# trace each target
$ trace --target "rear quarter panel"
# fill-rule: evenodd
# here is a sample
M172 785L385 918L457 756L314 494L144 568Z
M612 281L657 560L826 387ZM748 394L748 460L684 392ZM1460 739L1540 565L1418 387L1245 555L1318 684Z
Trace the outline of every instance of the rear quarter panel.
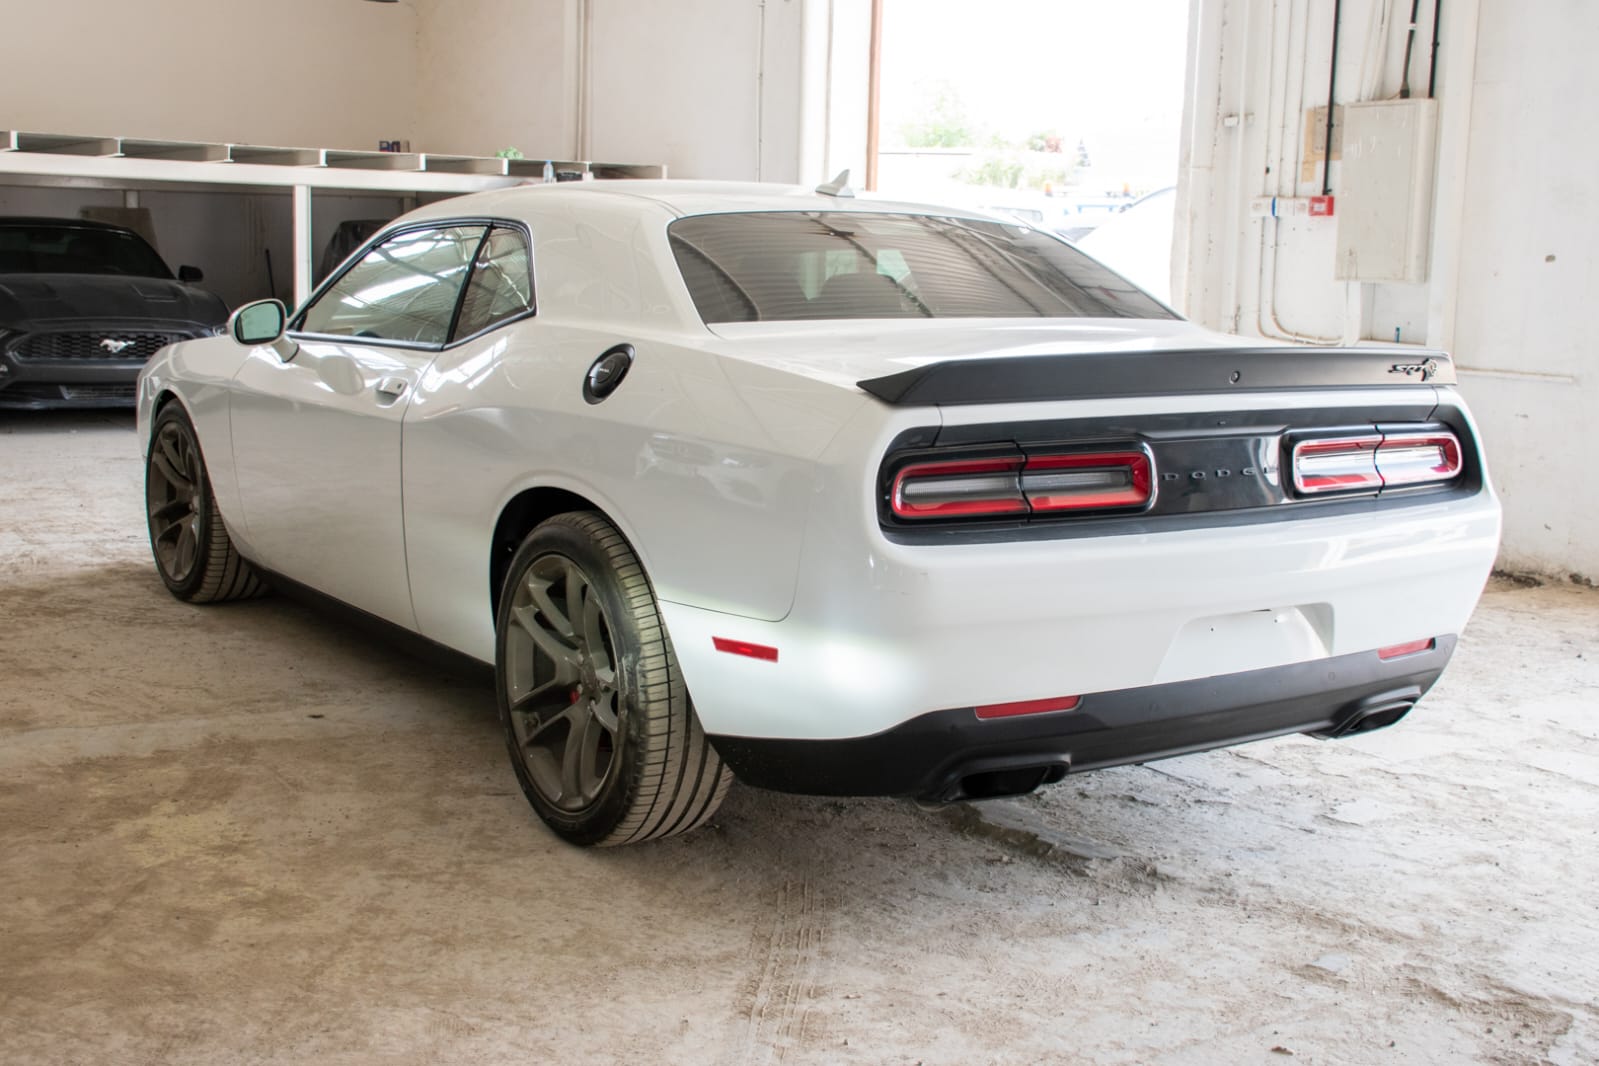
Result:
M868 401L863 396L725 358L679 333L619 325L569 324L534 319L504 330L486 350L444 353L426 376L406 420L404 452L407 550L419 627L426 636L487 661L493 658L491 539L499 516L510 502L527 489L558 488L589 499L615 522L638 553L660 599L736 615L777 621L791 607L807 514L822 486L814 463L844 423ZM587 369L604 351L623 342L635 347L635 361L619 390L599 404L586 403L581 388Z

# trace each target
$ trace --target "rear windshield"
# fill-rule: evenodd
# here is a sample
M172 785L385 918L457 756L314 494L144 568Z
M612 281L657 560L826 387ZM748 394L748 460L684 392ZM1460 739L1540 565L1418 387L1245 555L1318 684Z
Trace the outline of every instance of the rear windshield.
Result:
M1174 314L1125 280L1063 242L1020 225L924 215L841 212L764 212L695 216L677 220L668 228L675 259L705 324L752 321L885 318L1060 318L1093 317L1171 319Z
M108 274L170 279L172 274L157 253L138 235L129 230L42 223L0 225L0 273Z

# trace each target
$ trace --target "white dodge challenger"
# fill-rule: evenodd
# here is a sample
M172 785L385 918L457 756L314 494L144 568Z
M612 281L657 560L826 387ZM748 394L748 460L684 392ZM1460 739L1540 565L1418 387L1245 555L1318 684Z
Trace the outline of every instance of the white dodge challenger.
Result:
M1072 773L1297 732L1332 738L1386 725L1403 716L1440 676L1495 558L1501 515L1448 357L1409 349L1264 347L1199 329L1063 241L979 213L849 197L846 190L677 182L615 182L516 189L443 201L398 219L353 256L292 316L272 300L239 309L227 335L170 345L145 366L137 398L153 555L168 589L193 603L249 597L275 579L309 588L494 666L511 762L531 805L557 834L577 844L621 844L681 833L709 819L733 780L796 793L907 796L932 803L1026 792Z

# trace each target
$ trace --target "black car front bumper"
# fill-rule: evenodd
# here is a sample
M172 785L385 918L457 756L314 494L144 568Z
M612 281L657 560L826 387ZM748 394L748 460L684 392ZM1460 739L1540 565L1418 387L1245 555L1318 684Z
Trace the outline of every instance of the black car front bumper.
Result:
M907 796L934 803L1024 792L1074 772L1148 761L1292 733L1332 737L1367 731L1397 721L1436 682L1453 652L1457 638L1443 635L1428 650L1385 661L1372 651L1285 666L1125 690L1086 694L1074 710L981 721L971 707L932 712L874 736L831 740L804 740L711 736L712 744L741 781L759 787L798 794Z
M0 409L39 410L66 407L132 407L136 397L136 379L144 363L109 360L73 365L54 363L25 363L14 360L8 352L0 352Z
M34 410L71 407L131 407L135 404L137 376L159 347L211 333L213 329L190 322L87 320L52 324L50 328L0 334L0 409ZM122 345L115 353L101 345Z

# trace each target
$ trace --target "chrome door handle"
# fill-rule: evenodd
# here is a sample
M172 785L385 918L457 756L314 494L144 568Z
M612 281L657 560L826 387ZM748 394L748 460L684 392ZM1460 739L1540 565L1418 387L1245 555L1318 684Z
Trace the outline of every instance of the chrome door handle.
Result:
M405 393L408 386L406 381L397 377L388 377L378 381L374 388L377 395L393 400L400 398Z

